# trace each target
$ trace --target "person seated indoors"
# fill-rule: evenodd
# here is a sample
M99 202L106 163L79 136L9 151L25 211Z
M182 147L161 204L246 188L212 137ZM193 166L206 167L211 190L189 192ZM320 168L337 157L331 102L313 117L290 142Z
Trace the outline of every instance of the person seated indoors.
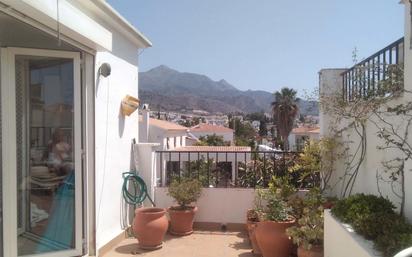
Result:
M65 141L64 133L61 129L57 129L53 134L52 139L49 143L49 154L48 163L53 172L55 172L57 176L63 176L68 174L73 168L71 157L71 148L70 144Z

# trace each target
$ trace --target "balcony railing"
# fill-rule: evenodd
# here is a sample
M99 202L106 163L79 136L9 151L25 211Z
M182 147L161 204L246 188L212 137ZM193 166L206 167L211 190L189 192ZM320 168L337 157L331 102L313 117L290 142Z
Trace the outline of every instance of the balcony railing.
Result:
M183 177L188 177L198 179L204 187L237 187L244 188L267 187L272 176L290 176L291 182L299 188L308 188L318 183L319 178L301 181L301 175L303 171L290 172L290 169L296 162L299 156L299 152L281 152L259 151L244 151L238 152L230 151L226 152L222 151L207 151L203 152L195 151L175 151L157 151L157 168L158 186L168 186L172 179L179 179Z
M390 79L394 79L394 76L397 76L397 70L403 70L404 56L404 38L402 38L362 61L346 71L342 73L343 87L343 100L348 102L363 98L363 99L377 95L382 93L382 81Z

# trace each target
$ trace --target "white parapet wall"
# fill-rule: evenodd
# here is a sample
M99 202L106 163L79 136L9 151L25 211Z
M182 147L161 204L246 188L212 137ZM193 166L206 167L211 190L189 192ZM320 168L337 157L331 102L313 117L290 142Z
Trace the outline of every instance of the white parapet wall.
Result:
M377 251L373 249L373 242L366 240L355 232L349 225L341 223L341 222L331 215L330 210L325 210L324 217L324 256L327 257L382 257Z
M255 189L239 188L203 188L202 195L196 204L199 209L194 221L198 222L209 222L226 224L225 223L246 223L246 211L254 207ZM157 187L155 190L155 202L157 207L166 208L176 204L171 197L167 195L167 188L163 187Z

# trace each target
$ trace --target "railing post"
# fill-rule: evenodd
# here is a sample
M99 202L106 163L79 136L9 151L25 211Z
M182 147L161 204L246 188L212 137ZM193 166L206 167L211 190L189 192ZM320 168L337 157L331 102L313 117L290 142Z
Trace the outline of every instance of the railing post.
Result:
M207 152L207 165L208 169L207 174L207 179L208 187L210 187L210 163L209 152Z
M163 186L164 186L164 182L165 178L164 180L163 167L163 152L159 152L160 156L159 160L160 166L159 165L160 169L160 185Z
M238 187L238 168L237 155L237 151L235 154L235 168L234 177L235 187Z

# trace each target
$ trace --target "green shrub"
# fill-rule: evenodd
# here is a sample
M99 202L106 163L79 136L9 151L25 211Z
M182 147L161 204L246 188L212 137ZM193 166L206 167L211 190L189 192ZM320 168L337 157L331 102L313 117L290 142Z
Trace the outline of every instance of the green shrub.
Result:
M183 178L181 179L176 179L171 182L168 189L168 195L175 199L179 206L179 209L188 209L190 204L197 201L201 195L202 187L201 183L197 179Z
M343 222L352 224L355 227L360 220L367 218L371 215L375 213L386 214L391 214L395 213L394 209L395 209L394 205L387 199L373 195L357 194L349 197L345 199L338 201L332 209L332 214Z
M374 246L378 251L382 252L383 256L389 257L406 248L412 246L412 225L407 222L402 216L396 213L394 205L388 200L382 197L371 195L357 194L342 200L337 201L331 211L333 215L343 222L348 223L352 226L357 233L374 242Z
M255 202L255 207L259 214L260 220L285 221L293 219L292 215L292 209L288 203L289 198L297 191L295 187L284 177L279 177L273 176L269 184L269 189L258 189L257 192Z
M320 188L312 188L306 195L302 201L303 205L303 211L298 221L298 225L287 229L287 234L292 237L294 243L303 248L309 250L314 246L319 246L323 245L324 230L323 229L324 222L323 215L323 204L324 200L320 192Z
M393 233L386 233L377 238L375 242L375 248L382 253L384 257L392 257L396 254L402 250L412 246L412 230L408 233L401 233L394 231L391 232Z

